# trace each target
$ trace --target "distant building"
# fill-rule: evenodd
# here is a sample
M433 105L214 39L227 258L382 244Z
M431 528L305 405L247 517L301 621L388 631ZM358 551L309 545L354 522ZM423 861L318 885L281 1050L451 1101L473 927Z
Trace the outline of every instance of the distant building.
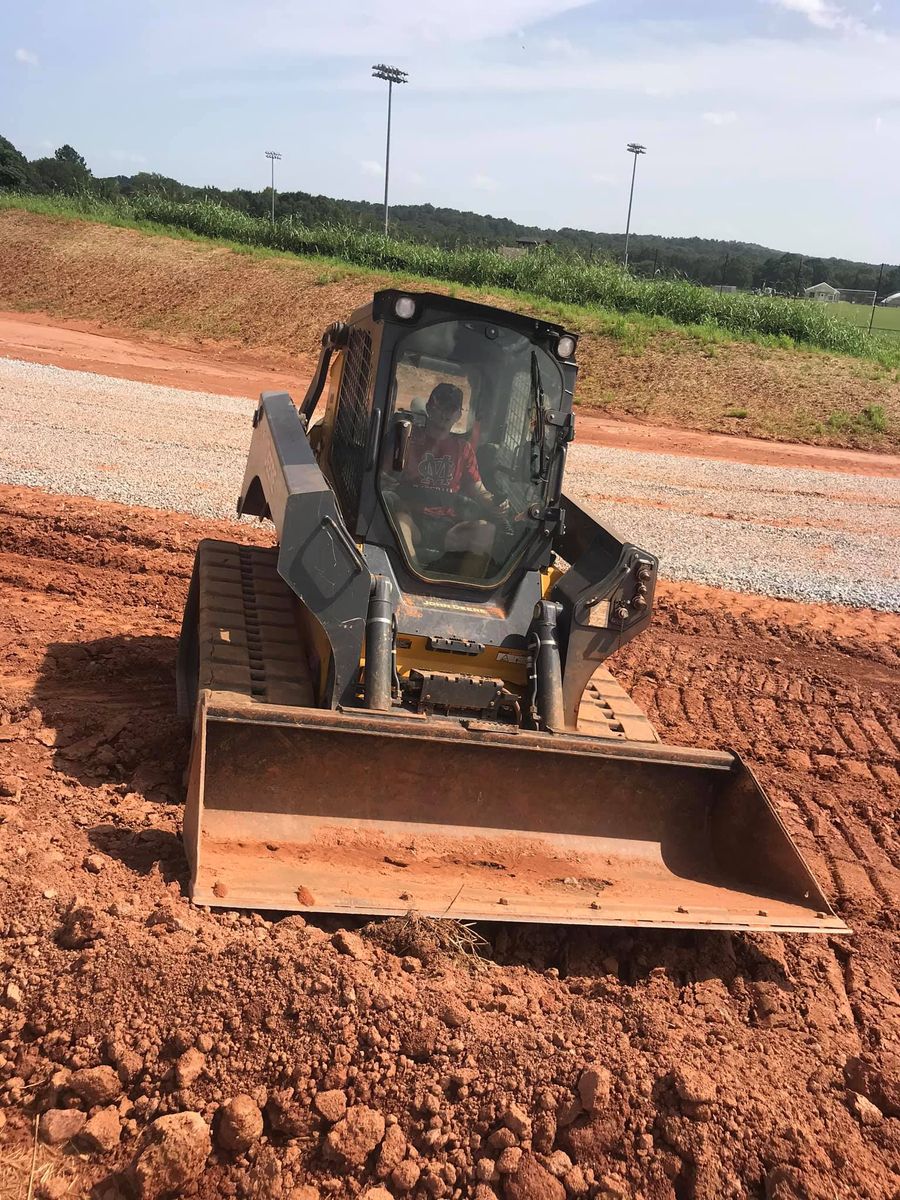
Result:
M502 246L498 247L498 252L506 258L512 260L533 252L541 246L552 245L549 239L541 240L532 238L520 237L516 239L516 246Z
M824 302L833 302L837 300L839 295L839 290L826 282L823 282L804 289L805 295L809 298Z

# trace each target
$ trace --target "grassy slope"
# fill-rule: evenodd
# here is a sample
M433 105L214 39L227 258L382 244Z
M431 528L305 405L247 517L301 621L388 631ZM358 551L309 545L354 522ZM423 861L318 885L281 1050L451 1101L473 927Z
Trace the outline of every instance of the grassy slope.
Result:
M273 223L212 202L180 202L153 195L141 195L110 203L88 193L73 197L37 197L5 193L0 199L0 207L17 205L35 211L139 227L156 226L250 247L284 251L303 257L330 258L371 271L411 275L484 290L509 289L516 295L597 310L667 319L680 327L696 324L715 333L788 348L797 345L876 361L886 368L900 368L900 347L880 338L871 338L857 323L837 318L831 305L745 293L723 294L687 282L635 277L608 263L593 264L548 248L513 258L485 248L465 247L451 250L345 226L306 227L290 220Z
M211 341L236 345L282 365L301 356L311 363L324 325L349 313L379 286L428 287L546 316L581 332L579 401L605 412L698 429L740 432L765 437L886 450L900 450L900 373L878 362L739 339L711 327L680 327L662 318L569 306L499 289L477 290L401 274L375 273L332 260L308 258L201 238L181 230L164 231L119 217L114 225L73 220L57 211L38 213L0 206L0 304L13 309L29 309L102 322L123 331L151 331L168 338Z

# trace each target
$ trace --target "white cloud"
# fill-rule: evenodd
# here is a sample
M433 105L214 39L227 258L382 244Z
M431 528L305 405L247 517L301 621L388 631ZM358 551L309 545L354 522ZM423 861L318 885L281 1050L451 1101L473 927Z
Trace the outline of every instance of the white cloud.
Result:
M25 65L35 67L39 65L38 56L33 52L24 48L17 48L14 55L16 61Z
M568 38L554 37L544 41L541 45L541 49L547 53L555 56L572 59L578 57L580 52Z
M362 172L366 175L373 177L382 177L384 170L383 164L373 160L362 160L359 165Z
M605 93L628 97L659 99L709 96L700 111L726 111L739 98L746 99L777 111L785 102L844 110L848 103L898 103L897 64L900 38L871 35L850 39L801 39L746 37L729 42L709 41L662 46L655 42L630 52L594 50L575 63L547 58L536 71L533 63L471 59L464 62L434 60L426 77L417 82L416 91L454 95L503 93L569 95L576 93ZM816 77L830 80L827 92L811 92L809 80ZM720 110L713 103L725 101Z
M336 36L333 7L314 0L260 0L251 6L244 0L195 0L189 5L175 5L160 0L165 11L162 21L157 17L153 37L167 43L177 34L177 43L189 46L194 54L199 45L211 58L238 57L245 61L248 53L263 52L283 57L300 55L306 58L366 56L372 64L435 49L441 52L454 45L468 45L527 31L530 26L589 4L592 0L495 0L489 5L480 0L454 0L454 4L431 2L412 4L407 0L344 0L340 12L340 36ZM415 81L414 63L408 58L395 64L411 71L411 82Z
M829 0L766 0L768 2L805 17L810 23L818 28L835 31L840 30L859 33L867 31L867 27L857 19L849 14L842 8Z
M737 113L730 110L728 111L707 111L702 114L702 119L709 124L718 127L726 126L734 123L737 119Z
M498 187L498 183L494 178L482 173L477 173L471 180L472 187L479 191L486 192L495 192Z

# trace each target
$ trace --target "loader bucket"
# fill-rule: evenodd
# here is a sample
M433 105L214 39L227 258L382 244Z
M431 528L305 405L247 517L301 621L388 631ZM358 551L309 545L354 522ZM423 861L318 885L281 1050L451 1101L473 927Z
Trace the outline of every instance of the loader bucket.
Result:
M613 926L821 932L845 932L751 771L733 754L652 744L610 743L579 735L545 735L448 720L255 704L240 696L203 691L198 702L184 828L193 899L203 905L288 911L396 915L414 912L435 917Z

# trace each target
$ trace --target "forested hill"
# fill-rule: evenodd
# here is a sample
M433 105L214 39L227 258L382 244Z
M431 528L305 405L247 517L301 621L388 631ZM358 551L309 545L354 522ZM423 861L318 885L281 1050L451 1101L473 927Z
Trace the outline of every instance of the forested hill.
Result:
M824 281L841 288L876 289L881 266L835 258L807 257L750 243L636 233L630 239L629 266L636 275L686 279L706 285L728 284L744 288L768 288L794 295L804 287ZM178 200L210 199L257 217L269 214L271 190L222 190L213 186L197 187L154 173L142 172L132 176L95 177L83 157L68 145L59 148L53 156L29 161L7 139L0 137L0 188L48 193L92 190L109 199L150 192ZM624 250L624 233L602 233L568 227L549 229L520 224L510 219L424 204L391 206L391 231L400 237L445 246L515 246L519 238L551 243L559 249L588 259L621 261ZM276 218L291 218L305 225L339 224L374 229L382 228L382 205L365 201L343 200L302 192L285 192L276 194ZM900 290L900 266L890 265L883 271L879 296Z

